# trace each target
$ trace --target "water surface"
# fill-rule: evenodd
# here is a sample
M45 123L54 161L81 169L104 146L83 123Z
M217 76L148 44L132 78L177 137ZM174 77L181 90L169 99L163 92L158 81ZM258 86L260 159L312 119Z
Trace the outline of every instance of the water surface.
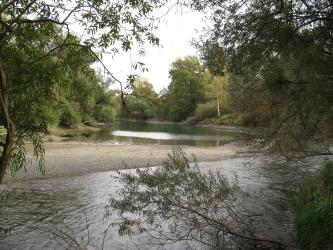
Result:
M0 224L12 228L12 234L0 237L0 249L67 249L66 234L76 239L82 245L89 245L88 249L101 249L104 233L110 224L115 221L116 217L104 218L105 212L104 208L108 201L108 197L119 189L120 185L112 176L114 172L103 172L74 177L55 178L46 180L36 180L23 182L15 185L17 194L7 202L0 205ZM260 157L255 160L246 156L217 162L204 162L199 164L203 171L212 170L217 170L232 179L236 173L239 180L240 186L251 195L251 200L256 206L256 212L264 215L260 219L260 224L267 229L267 233L270 237L286 242L293 243L292 237L292 216L288 204L288 196L290 188L302 178L309 169L290 165L274 167L270 163L274 160L269 157ZM105 249L182 249L182 245L169 245L164 247L153 245L147 235L134 235L130 237L120 237L116 228L111 227L105 236ZM205 249L203 245L198 249Z
M110 195L115 195L121 185L116 179L112 178L113 172L104 172L77 176L25 181L12 184L17 193L8 201L0 203L0 226L13 229L9 235L0 235L0 249L67 249L69 244L79 244L89 249L101 249L105 235L105 249L184 249L181 243L166 246L152 245L150 239L146 234L120 237L115 226L108 228L110 224L116 222L116 215L105 219L105 209ZM237 174L241 188L250 194L250 201L257 213L263 214L258 221L258 226L262 227L270 238L286 242L293 243L292 234L292 215L288 203L288 196L291 188L302 179L305 173L313 171L307 167L298 167L291 163L277 165L276 161L280 158L275 156L259 156L254 159L247 156L240 156L235 158L216 162L201 162L200 166L203 171L216 170L232 179ZM207 146L218 146L226 143L242 141L247 135L235 131L221 130L208 128L184 127L177 125L130 123L118 123L104 129L100 132L77 136L69 139L89 141L107 141L112 143L135 144L155 144ZM203 245L197 249L205 249Z
M67 140L91 141L105 141L116 144L149 144L172 145L206 146L212 146L214 147L224 145L224 144L247 139L251 135L234 130L220 129L204 127L186 126L175 124L160 124L137 122L117 122L104 127L101 131L79 134L71 137Z

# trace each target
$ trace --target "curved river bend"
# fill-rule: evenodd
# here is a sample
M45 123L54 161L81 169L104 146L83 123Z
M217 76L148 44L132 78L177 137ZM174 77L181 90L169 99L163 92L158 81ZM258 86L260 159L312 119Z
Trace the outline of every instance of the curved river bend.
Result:
M115 193L121 185L112 176L114 172L104 172L72 177L67 177L38 180L33 180L12 184L16 191L15 196L4 203L0 204L0 222L1 226L12 228L10 235L0 236L0 249L64 249L68 248L66 233L82 245L86 245L88 249L101 249L105 230L114 221L115 217L105 218L105 209L110 194ZM275 157L262 156L255 159L247 156L240 156L235 158L217 162L201 162L200 166L203 171L212 170L217 170L231 178L236 174L242 188L250 194L252 200L263 215L262 222L273 238L292 243L291 233L292 227L292 218L288 204L288 193L293 184L297 183L308 170L290 164L277 166L271 163L276 161ZM145 235L135 235L131 237L119 237L117 229L111 227L105 237L105 244L104 249L182 249L182 245L171 245L163 247L150 244L150 239ZM242 136L234 132L210 130L208 134L191 127L192 133L180 133L187 136L183 138L185 145L195 130L199 143L202 138L210 138L215 147L217 139L222 141L223 133L229 134L228 141L238 141ZM142 139L168 142L168 138L154 138L160 133L170 133L170 131L143 131L112 129L107 133L112 137L125 135L130 137L131 133L140 132ZM219 133L220 139L214 138L214 133ZM170 143L178 135L173 133ZM152 143L152 141L140 141L140 143ZM112 135L112 131L126 131L124 132L117 132ZM132 142L140 137L132 137ZM94 135L96 140L100 135ZM147 132L150 138L146 138Z

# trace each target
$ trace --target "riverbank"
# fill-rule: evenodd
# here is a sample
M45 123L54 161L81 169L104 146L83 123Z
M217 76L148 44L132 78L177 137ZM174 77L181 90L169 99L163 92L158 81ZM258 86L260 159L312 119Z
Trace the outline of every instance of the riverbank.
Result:
M229 131L234 131L248 133L252 133L257 131L261 131L265 128L263 127L253 127L249 126L231 125L225 125L217 123L207 120L199 122L193 123L185 121L183 122L178 122L159 120L154 120L150 119L146 120L138 120L123 119L118 121L120 122L141 123L145 124L149 124L170 125L189 126L196 127L211 128L224 130Z
M33 161L27 166L26 171L20 170L14 178L9 177L6 181L14 181L65 176L74 176L88 173L101 172L105 171L145 167L150 166L160 166L162 162L172 150L173 146L163 145L114 145L107 143L100 143L94 142L90 143L84 142L46 142L44 146L45 148L45 157L47 169L46 176L42 176L37 169L35 160L32 157L32 146L28 144L27 151L27 158ZM229 144L221 147L201 147L181 146L189 156L196 155L198 161L218 161L233 157L242 152L239 146Z
M95 126L82 125L72 128L52 127L48 128L48 134L44 136L44 141L52 142L56 142L68 140L72 140L71 138L83 136L89 137L93 133L99 132L104 128L114 124L104 124L100 123ZM194 127L211 128L219 130L251 134L260 132L263 128L262 127L258 128L248 127L242 126L222 125L211 123L206 123L188 124L184 122L176 122L153 120L120 120L116 122L125 123L132 123L160 125L174 125L190 127Z
M99 131L103 128L103 124L99 124L99 126L94 126L82 125L75 127L71 128L55 127L49 127L48 130L48 134L44 136L44 140L49 142L54 141L62 141L66 139L69 139L75 136L85 134L89 135L90 133L94 133Z

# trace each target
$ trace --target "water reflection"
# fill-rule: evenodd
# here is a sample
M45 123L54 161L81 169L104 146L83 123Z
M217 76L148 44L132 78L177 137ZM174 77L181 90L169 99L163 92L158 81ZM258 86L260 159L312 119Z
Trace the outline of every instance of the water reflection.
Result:
M163 132L145 132L127 131L115 130L110 133L114 136L124 137L143 138L158 140L201 140L212 141L216 141L216 136L212 135L196 135L178 134L174 134ZM229 139L231 140L232 138L230 135Z
M224 144L247 139L250 135L230 130L224 130L212 128L208 128L188 126L182 126L175 124L156 124L133 122L118 122L108 126L97 132L78 134L67 139L69 140L90 141L107 141L116 144L149 144L172 145L206 146L220 146Z

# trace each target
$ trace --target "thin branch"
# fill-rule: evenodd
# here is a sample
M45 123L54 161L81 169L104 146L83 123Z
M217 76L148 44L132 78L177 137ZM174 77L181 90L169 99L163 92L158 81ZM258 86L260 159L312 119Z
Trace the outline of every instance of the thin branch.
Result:
M28 11L30 7L32 7L35 2L37 2L37 0L33 0L28 4L27 5L21 12L12 22L11 27L16 23L17 23L18 20L21 19L22 16Z
M108 231L113 225L114 224L110 223L104 232L103 237L102 246L101 250L104 250L105 241L106 237L106 235Z
M206 215L199 212L189 207L183 206L180 204L168 204L182 209L183 209L199 216L208 221L210 221L215 224L225 229L228 233L237 237L250 240L255 241L265 242L278 245L281 246L287 247L289 245L285 245L287 244L275 240L258 237L251 236L245 235L238 233L233 230L228 226L221 221L218 221L211 218Z

